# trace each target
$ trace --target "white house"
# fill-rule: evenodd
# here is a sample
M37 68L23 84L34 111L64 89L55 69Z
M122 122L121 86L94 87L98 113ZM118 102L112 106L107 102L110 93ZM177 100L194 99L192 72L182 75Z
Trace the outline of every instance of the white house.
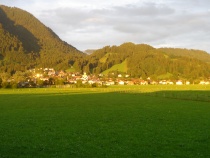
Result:
M83 80L87 81L88 79L88 77L85 71L84 74L82 76L82 80Z
M176 85L183 85L183 82L179 80L179 81L176 82Z
M209 85L210 83L209 81L200 81L200 83L198 84L205 85Z
M119 85L124 85L125 84L124 81L119 81L119 83L118 81Z
M167 84L166 80L163 80L159 82L159 84L166 85Z
M123 76L120 74L118 74L118 77L121 78Z
M186 81L186 85L190 85L190 82L188 81Z
M116 83L113 81L107 81L106 80L105 85L109 86L110 85L114 85Z
M170 85L171 85L175 84L171 81L168 81L169 86Z

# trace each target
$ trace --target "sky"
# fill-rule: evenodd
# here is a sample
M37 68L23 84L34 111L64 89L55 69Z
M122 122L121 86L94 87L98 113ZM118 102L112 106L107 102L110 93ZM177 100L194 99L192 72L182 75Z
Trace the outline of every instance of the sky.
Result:
M126 42L132 42L136 44L148 44L156 48L163 47L183 48L204 50L210 53L210 0L102 0L26 0L0 0L0 4L12 7L18 7L31 13L43 23L54 31L60 38L82 51L88 49L98 49L108 45L120 45Z

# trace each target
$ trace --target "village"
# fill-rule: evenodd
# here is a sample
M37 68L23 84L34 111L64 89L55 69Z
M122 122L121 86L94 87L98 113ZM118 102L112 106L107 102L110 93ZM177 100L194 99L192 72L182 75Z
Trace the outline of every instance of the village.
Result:
M184 80L186 81L180 80L173 81L169 80L157 80L159 81L152 80L149 76L147 79L137 78L132 78L128 75L117 74L116 77L109 77L102 74L96 75L89 75L84 72L83 74L78 72L67 72L62 70L60 71L56 71L52 68L40 68L38 69L33 69L29 70L29 71L31 75L26 77L27 78L23 81L18 81L18 88L33 87L49 87L55 85L67 85L65 86L71 85L71 86L80 84L80 86L85 85L90 85L93 87L103 86L120 85L187 85L194 84L196 83L190 83L190 81ZM209 85L210 81L208 80L206 81L202 80L198 83L196 84L204 85Z

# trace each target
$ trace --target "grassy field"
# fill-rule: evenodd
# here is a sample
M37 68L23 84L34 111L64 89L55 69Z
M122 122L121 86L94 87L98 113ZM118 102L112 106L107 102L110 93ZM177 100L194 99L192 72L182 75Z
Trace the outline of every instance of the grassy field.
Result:
M123 61L122 63L118 64L117 64L113 66L109 69L108 69L103 72L102 73L102 74L107 75L110 71L114 71L125 72L126 74L127 70L127 60Z
M210 90L210 86L193 86L115 86L107 88L83 89L56 88L54 89L28 89L0 90L0 158L21 157L53 157L104 157L108 158L113 157L150 157L171 158L175 157L204 158L210 157L210 103L209 105Z

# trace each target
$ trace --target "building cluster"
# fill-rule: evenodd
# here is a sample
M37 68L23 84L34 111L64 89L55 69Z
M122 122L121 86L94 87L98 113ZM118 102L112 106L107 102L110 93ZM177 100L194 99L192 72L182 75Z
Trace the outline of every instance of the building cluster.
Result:
M35 69L29 70L31 73L30 79L28 81L22 82L20 83L20 87L23 87L32 80L35 86L40 85L40 80L42 83L42 85L48 85L73 84L77 84L79 80L80 84L88 84L93 85L93 84L110 86L111 85L161 85L187 85L194 84L189 81L176 80L178 81L163 80L157 81L152 80L148 77L147 79L136 78L132 78L128 75L126 75L118 74L117 77L109 78L111 77L105 77L105 76L101 74L97 75L87 75L85 72L82 74L78 72L72 72L60 71L56 71L52 68L42 68L38 69ZM200 83L198 84L205 85L209 85L210 81L200 81Z

